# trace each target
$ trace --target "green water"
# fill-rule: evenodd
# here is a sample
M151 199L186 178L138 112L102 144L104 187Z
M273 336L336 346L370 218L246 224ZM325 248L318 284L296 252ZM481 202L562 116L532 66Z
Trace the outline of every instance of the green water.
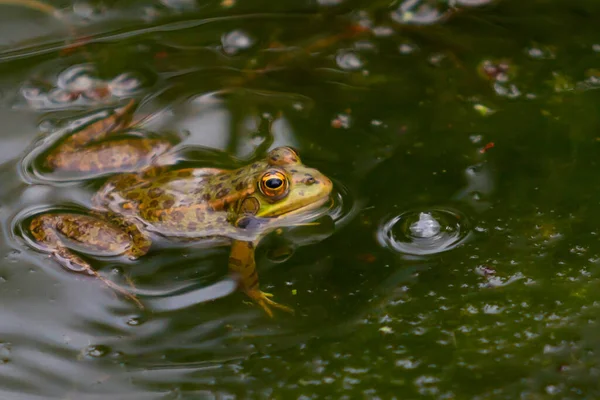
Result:
M157 1L52 2L67 22L31 9L0 5L1 222L0 307L0 399L488 399L594 399L600 397L600 325L599 166L600 4L594 0L460 1ZM89 176L82 180L48 174L35 166L40 145L68 121L132 96L143 101L136 115L148 117L143 128L164 135L184 136L179 153L184 162L225 167L263 155L267 148L279 145L296 146L306 164L317 168L335 180L336 214L317 226L292 229L266 238L256 254L262 287L296 310L295 316L280 313L272 320L227 287L227 248L159 248L134 263L97 259L96 264L104 275L122 284L124 275L131 277L148 309L143 313L93 279L64 271L44 254L34 251L19 234L18 223L31 209L61 205L90 206L90 197L106 177ZM72 85L49 100L44 96L71 67L93 66L82 73L108 82L121 75L110 98L63 98ZM415 231L420 215L434 232ZM276 256L281 247L294 249L290 258ZM73 49L74 34L85 43Z

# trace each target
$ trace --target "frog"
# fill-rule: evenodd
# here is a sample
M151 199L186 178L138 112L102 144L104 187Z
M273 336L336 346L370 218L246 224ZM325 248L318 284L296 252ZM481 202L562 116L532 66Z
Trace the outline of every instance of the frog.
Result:
M173 145L167 140L127 134L133 123L134 102L130 101L73 131L68 133L62 141L45 155L45 166L52 171L110 172L108 177L91 197L91 207L85 212L44 211L33 216L29 223L29 231L37 249L48 254L67 270L91 275L144 309L143 303L133 293L100 274L81 254L124 257L135 261L150 252L154 234L171 241L194 242L209 238L221 238L231 247L228 262L229 273L237 283L237 288L243 292L269 316L273 318L273 308L293 313L291 308L272 300L272 294L260 290L255 258L255 251L262 238L275 229L301 221L303 217L331 202L332 182L324 173L303 164L296 149L286 146L272 148L263 158L234 169L180 166L160 161L160 156L171 150Z

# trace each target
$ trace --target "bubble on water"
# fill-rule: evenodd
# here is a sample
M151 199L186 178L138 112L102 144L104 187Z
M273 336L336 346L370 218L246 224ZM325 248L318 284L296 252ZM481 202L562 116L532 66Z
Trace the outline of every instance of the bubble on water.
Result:
M103 345L91 345L93 346L89 346L83 350L82 354L88 357L97 358L103 357L110 353L111 350L110 347Z
M9 362L10 362L12 350L12 343L6 342L0 342L0 364L5 364Z
M439 4L435 6L430 2L419 0L405 0L400 5L391 15L392 19L399 23L404 24L427 25L436 23L446 16L447 6L443 6Z
M250 48L254 43L254 41L248 34L241 30L235 30L226 34L222 38L222 44L224 52L229 55L234 55L243 50Z
M422 212L419 215L419 220L413 223L409 228L413 236L421 238L430 238L438 234L441 230L441 226L438 221L433 218L430 213Z
M137 326L141 325L144 321L144 318L140 317L137 317L133 316L135 317L130 317L126 322L127 325L132 326Z
M434 208L427 210L411 210L399 215L386 219L381 225L378 231L378 239L381 245L389 248L399 253L414 255L430 255L450 250L465 242L471 232L470 224L466 216L456 210L447 208Z
M59 74L56 84L58 88L65 89L72 91L86 91L91 89L99 83L97 76L97 72L94 66L90 64L82 64L80 65L76 65L68 68Z
M349 70L350 71L359 69L363 66L363 62L360 58L355 52L349 51L340 51L336 57L336 61L339 67L345 70Z
M142 81L132 73L123 73L114 78L113 80L108 83L108 88L113 95L119 97L126 97L132 95L142 87Z
M47 100L52 103L57 104L65 104L70 103L78 98L79 96L72 93L68 91L60 89L52 89L47 95Z
M418 50L418 48L415 44L409 43L404 43L400 45L399 45L398 49L401 54L406 55L410 54Z
M93 2L81 0L74 2L72 8L75 15L81 18L86 19L91 19L100 17L106 10L104 6L100 4Z
M26 87L21 88L21 93L23 97L27 100L31 100L36 101L40 100L43 96L42 90L39 88L26 86Z

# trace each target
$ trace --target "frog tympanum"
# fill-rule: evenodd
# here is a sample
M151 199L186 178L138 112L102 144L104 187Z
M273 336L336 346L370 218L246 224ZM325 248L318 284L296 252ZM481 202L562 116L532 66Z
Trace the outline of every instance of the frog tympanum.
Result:
M288 146L272 149L263 159L235 170L225 170L210 168L180 168L158 164L152 161L171 146L167 140L123 135L123 130L129 126L134 106L132 102L125 106L114 110L104 118L90 123L67 136L46 155L45 165L55 171L121 172L109 177L92 199L93 209L84 214L59 212L38 214L31 219L29 230L38 248L53 255L54 259L67 269L93 275L141 306L136 297L128 291L102 276L74 251L99 255L122 255L134 260L150 251L152 233L171 239L187 241L210 237L225 237L232 243L229 264L230 273L238 279L240 289L272 316L271 307L292 311L270 299L271 295L260 290L255 266L254 251L260 239L275 226L285 226L285 218L318 208L329 200L333 183L320 172L303 165L296 151ZM259 235L248 235L249 231L260 231Z

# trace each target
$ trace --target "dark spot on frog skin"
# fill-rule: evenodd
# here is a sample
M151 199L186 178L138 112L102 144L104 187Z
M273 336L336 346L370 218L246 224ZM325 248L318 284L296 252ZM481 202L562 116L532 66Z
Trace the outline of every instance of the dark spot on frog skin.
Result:
M245 186L245 182L241 182L237 184L235 188L236 191L241 191Z
M254 169L258 169L260 165L257 163L253 163L255 164L252 164L251 168Z
M220 183L216 185L214 189L214 190L218 190L217 191L223 188L223 183Z
M198 208L195 212L196 216L196 220L199 222L203 222L205 219L205 213L203 209Z
M226 180L227 180L228 176L224 174L219 178L220 183L221 182L222 182Z
M210 193L205 193L202 197L203 200L205 201L209 201L211 200L211 196Z
M171 213L171 217L174 221L178 222L184 219L184 213L180 211L175 211Z
M228 194L229 194L230 190L227 188L223 188L217 192L216 197L218 199L220 199L224 197Z
M191 231L195 231L197 229L198 225L196 222L189 222L187 225L187 229Z
M149 203L149 207L154 208L158 207L158 200L153 200Z
M162 205L163 207L163 209L167 209L171 208L174 204L174 200L172 199L168 199L164 201Z
M164 191L162 189L158 188L153 188L148 191L148 196L153 199L155 199L159 197L164 194Z

